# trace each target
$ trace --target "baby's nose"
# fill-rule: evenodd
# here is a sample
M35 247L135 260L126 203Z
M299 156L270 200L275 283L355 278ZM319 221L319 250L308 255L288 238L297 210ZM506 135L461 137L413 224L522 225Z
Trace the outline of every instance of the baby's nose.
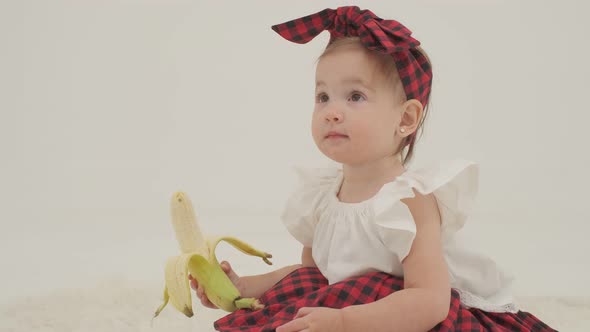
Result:
M326 120L330 122L338 122L342 121L343 117L342 113L335 109L331 109L326 112Z
M328 117L327 118L328 121L339 122L341 118L340 116L336 115L332 115Z

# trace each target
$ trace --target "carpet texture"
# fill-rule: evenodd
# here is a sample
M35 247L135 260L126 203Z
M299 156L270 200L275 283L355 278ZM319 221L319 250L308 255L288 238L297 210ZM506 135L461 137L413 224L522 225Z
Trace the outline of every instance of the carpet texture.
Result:
M161 315L152 322L152 314L161 303L162 285L142 283L121 279L109 279L89 288L56 290L49 294L20 298L0 305L0 332L31 331L56 332L81 331L87 332L96 331L122 332L133 331L144 331L148 332L171 331L179 332L192 331L213 331L212 322L225 314L221 311L208 309L195 304L195 316L189 319L177 312L170 306L164 309ZM522 310L531 312L552 327L561 331L583 332L590 331L590 298L582 297L521 297L517 298Z

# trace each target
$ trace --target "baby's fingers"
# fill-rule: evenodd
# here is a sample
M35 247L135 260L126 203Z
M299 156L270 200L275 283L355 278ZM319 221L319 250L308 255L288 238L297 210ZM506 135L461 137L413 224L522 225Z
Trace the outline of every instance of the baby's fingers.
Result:
M216 309L217 309L217 305L216 307L213 303L212 304L206 295L204 290L202 287L198 287L197 291L197 295L201 301L202 305L209 308Z
M220 264L223 271L227 273L230 273L228 272L232 271L231 265L226 261L222 261Z
M192 275L189 274L190 287L194 290L196 291L198 287L198 283L197 283L196 279L193 278Z
M206 295L204 290L203 287L200 287L197 281L189 274L190 285L192 289L196 291L197 298L198 297L201 301L202 305L209 308L216 309L217 307L211 302L210 301Z

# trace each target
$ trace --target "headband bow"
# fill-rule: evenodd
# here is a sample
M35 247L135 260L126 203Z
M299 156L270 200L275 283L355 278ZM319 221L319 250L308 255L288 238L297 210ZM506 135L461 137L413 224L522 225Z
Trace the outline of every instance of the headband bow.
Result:
M359 37L362 43L367 49L391 55L396 65L407 99L418 99L425 108L428 100L432 78L432 72L431 67L426 58L416 47L420 45L419 41L411 37L411 31L395 20L383 20L369 10L361 10L355 6L348 6L335 9L326 9L314 14L272 26L273 30L289 41L301 44L307 43L325 30L329 31L331 36L329 44L339 37Z

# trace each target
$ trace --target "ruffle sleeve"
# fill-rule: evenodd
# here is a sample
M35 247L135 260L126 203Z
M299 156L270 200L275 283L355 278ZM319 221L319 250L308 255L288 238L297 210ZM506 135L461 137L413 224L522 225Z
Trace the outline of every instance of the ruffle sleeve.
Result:
M443 241L446 241L462 228L474 204L478 186L479 167L476 163L465 160L450 160L437 163L431 167L414 170L408 170L391 182L384 185L374 201L375 224L377 228L382 242L390 250L402 261L409 253L416 234L416 226L409 208L400 200L414 197L414 190L424 195L433 193L436 198L441 216L441 222Z
M281 216L282 221L291 235L306 247L312 246L315 229L317 222L317 217L316 210L321 201L335 181L341 171L336 168L325 168L313 169L295 168L299 179L299 183L297 187L288 198Z

